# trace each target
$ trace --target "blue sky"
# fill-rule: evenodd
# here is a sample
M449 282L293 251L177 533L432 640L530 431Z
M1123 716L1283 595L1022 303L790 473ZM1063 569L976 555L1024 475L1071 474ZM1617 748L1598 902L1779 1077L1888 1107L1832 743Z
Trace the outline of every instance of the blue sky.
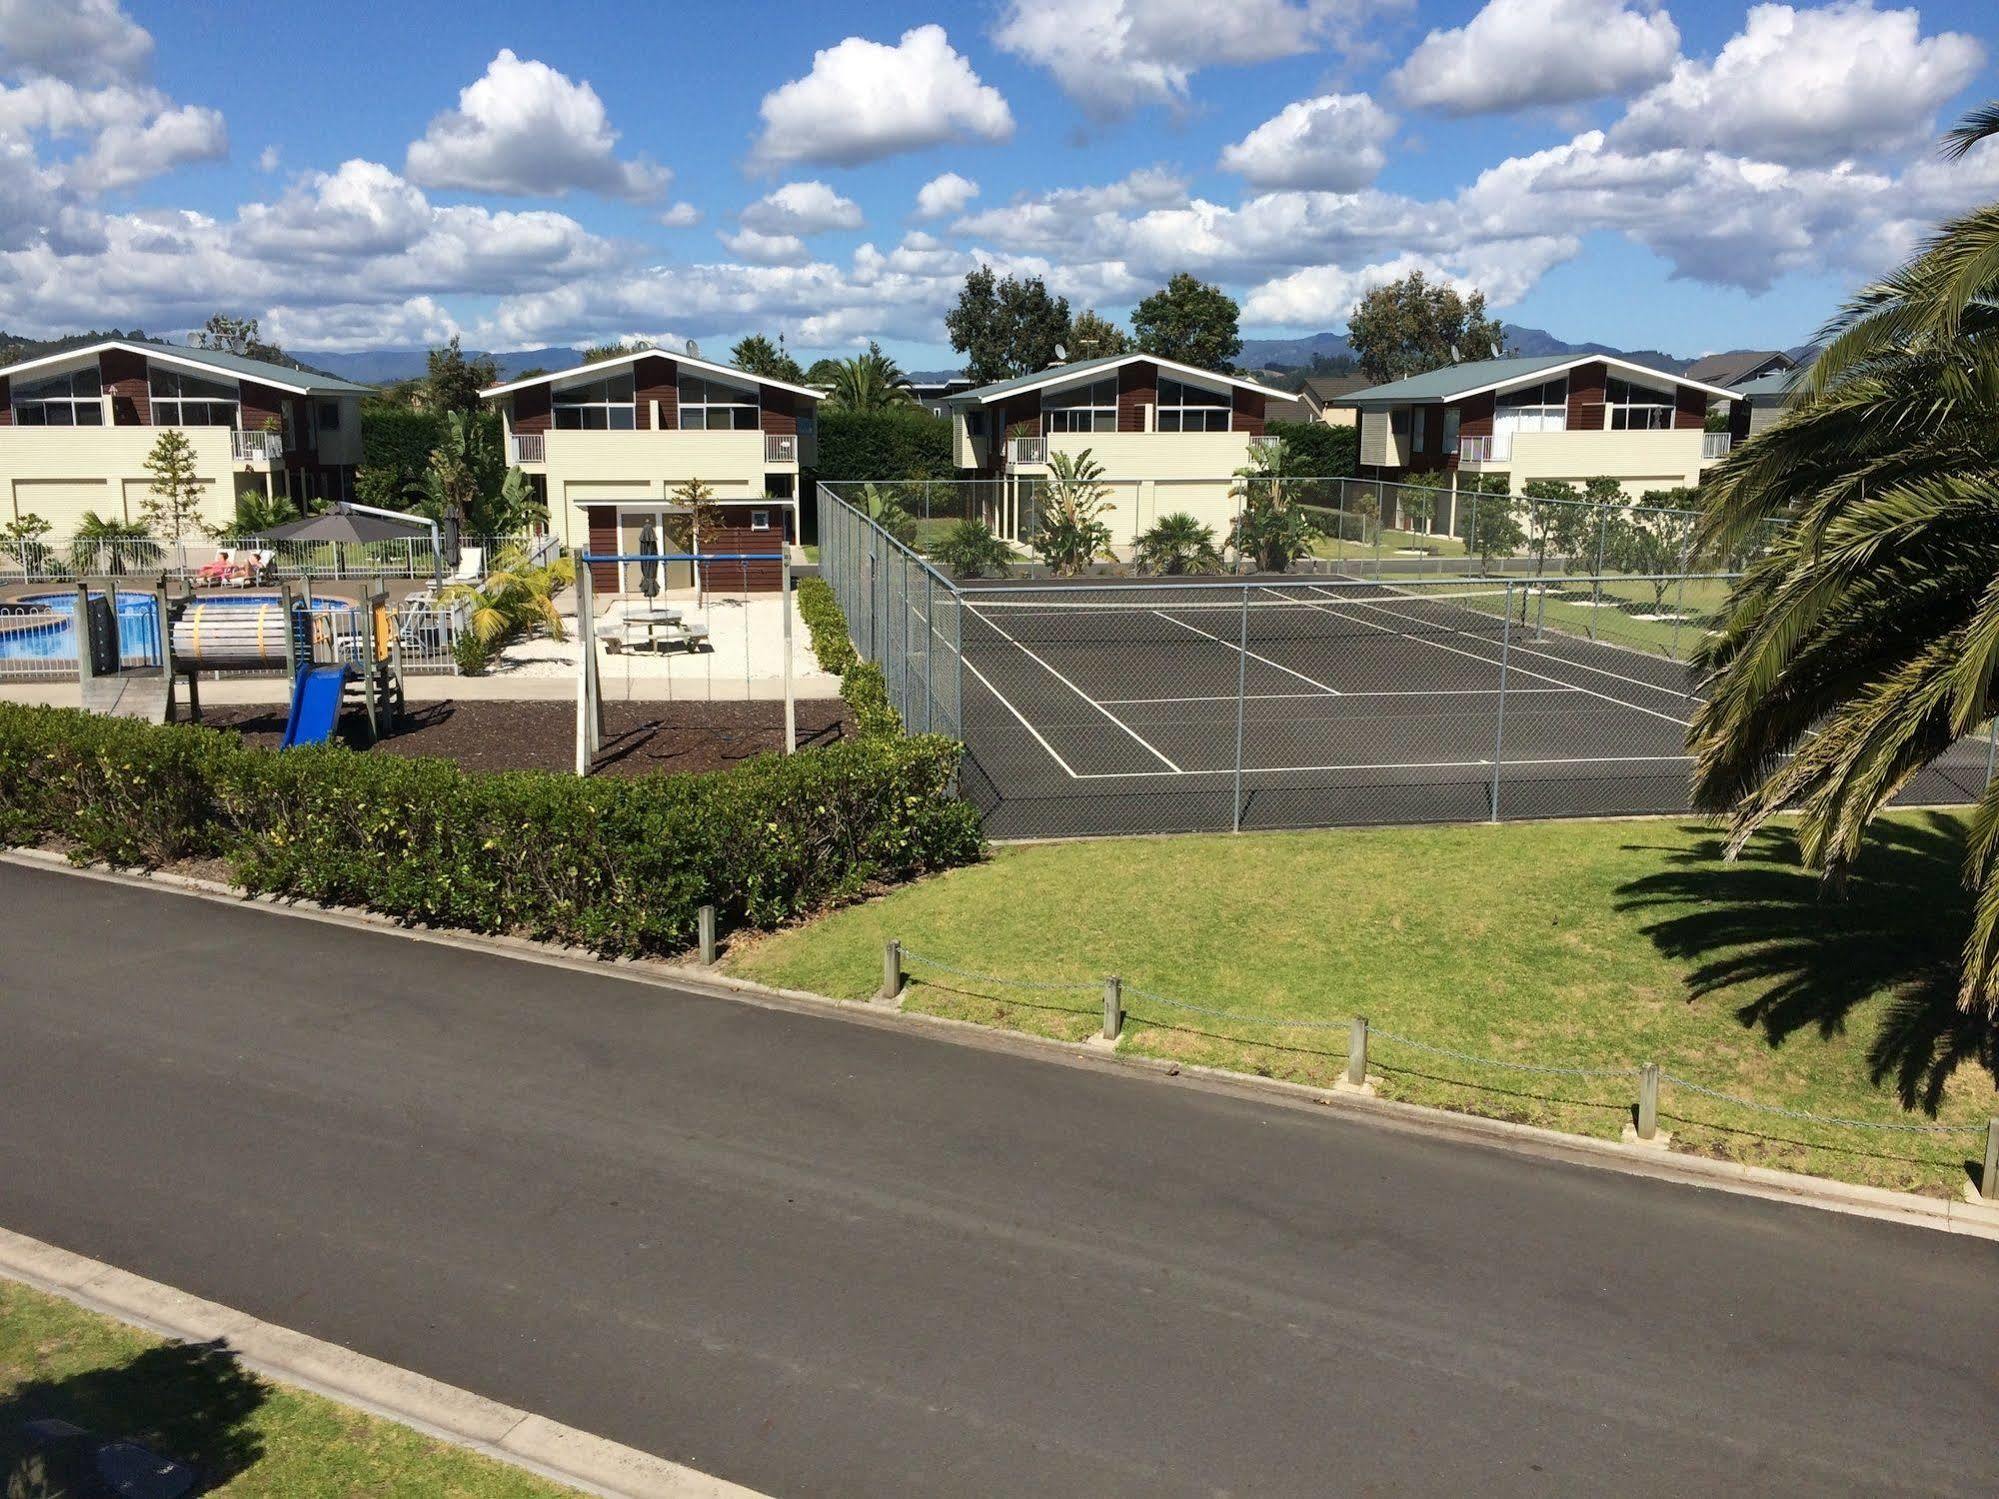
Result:
M1013 0L973 5L743 3L729 7L405 2L307 11L265 4L75 0L60 9L0 0L0 143L13 168L0 188L0 326L22 333L116 324L171 332L221 309L258 317L291 347L346 349L423 343L456 331L478 347L693 337L711 354L745 331L783 332L800 353L842 352L874 335L913 368L950 364L940 320L967 268L982 261L1031 274L1114 317L1181 268L1228 287L1253 335L1337 329L1365 286L1417 267L1484 289L1507 318L1561 335L1680 352L1802 342L1843 297L1945 215L1999 196L1999 151L1944 168L1931 150L1939 127L1999 91L1991 0L1774 5L1597 0Z

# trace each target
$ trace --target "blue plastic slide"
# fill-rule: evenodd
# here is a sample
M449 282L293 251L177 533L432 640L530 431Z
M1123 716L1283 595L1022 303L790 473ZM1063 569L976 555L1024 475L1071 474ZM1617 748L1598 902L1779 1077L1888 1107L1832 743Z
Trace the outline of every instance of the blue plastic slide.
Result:
M331 740L338 727L345 685L353 671L350 664L311 666L299 672L291 702L287 725L281 748L288 749L305 744L325 743Z

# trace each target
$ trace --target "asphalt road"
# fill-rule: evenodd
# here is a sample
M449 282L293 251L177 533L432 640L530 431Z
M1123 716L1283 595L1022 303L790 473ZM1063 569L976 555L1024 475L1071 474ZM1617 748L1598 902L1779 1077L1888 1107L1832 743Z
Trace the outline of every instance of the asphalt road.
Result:
M1796 1494L1999 1491L1999 1245L1411 1138L1328 1116L589 976L176 896L0 864L0 1224L776 1494Z

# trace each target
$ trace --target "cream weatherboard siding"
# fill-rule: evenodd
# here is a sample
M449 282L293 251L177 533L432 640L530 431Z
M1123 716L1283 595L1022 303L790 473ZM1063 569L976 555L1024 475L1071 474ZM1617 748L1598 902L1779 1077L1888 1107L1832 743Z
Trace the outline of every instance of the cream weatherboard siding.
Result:
M1404 446L1393 431L1389 411L1371 410L1361 413L1359 463L1374 467L1400 467L1408 462Z
M553 525L561 526L563 543L579 550L588 543L588 520L581 507L584 502L670 500L673 490L690 479L704 480L718 501L756 499L765 495L767 472L796 472L796 465L764 461L764 434L756 431L585 431L561 429L546 432L543 462L523 465L529 473L545 473Z
M1635 499L1648 490L1697 485L1700 475L1704 432L1696 428L1659 431L1618 431L1614 430L1520 433L1513 436L1511 460L1503 466L1510 473L1512 491L1519 494L1527 483L1537 479L1555 479L1579 484L1601 474L1617 476L1627 496Z
M87 510L112 519L137 520L151 484L144 463L164 428L146 426L117 426L64 428L0 426L0 503L6 506L0 524L32 513L49 522L53 536L68 536ZM226 527L233 517L238 486L265 492L268 465L251 467L232 462L231 431L220 427L182 428L194 450L196 472L205 487L200 517L210 527Z
M1087 448L1111 485L1113 510L1104 516L1112 531L1112 546L1126 547L1164 515L1186 513L1214 529L1219 543L1235 514L1236 502L1231 494L1234 473L1251 462L1251 446L1260 439L1243 432L1149 433L1058 433L1047 436L1049 451L1079 454ZM1033 466L1022 471L1039 475L1048 471Z

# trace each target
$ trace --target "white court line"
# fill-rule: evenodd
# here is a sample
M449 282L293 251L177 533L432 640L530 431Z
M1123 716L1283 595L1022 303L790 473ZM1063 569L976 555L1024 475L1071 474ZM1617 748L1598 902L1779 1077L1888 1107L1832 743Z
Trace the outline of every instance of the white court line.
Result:
M1303 607L1318 608L1331 615L1417 643L1475 660L1494 667L1500 664L1498 658L1476 653L1397 630L1354 615L1330 609L1325 606L1306 603ZM1688 721L1588 688L1524 668L1509 666L1509 671L1545 682L1555 683L1642 714L1655 717L1685 728L1691 726ZM1380 609L1393 617L1406 619L1414 623L1432 623L1413 617L1400 615L1377 604L1360 600L1345 600L1347 602ZM1482 639L1465 631L1453 629L1451 633L1457 633L1475 639ZM1509 764L1532 763L1508 760ZM1560 657L1547 659L1560 661Z
M1684 689L1666 686L1606 669L1585 664L1514 641L1510 645L1510 652L1531 656L1597 675L1608 677L1615 681L1682 698L1686 696ZM1428 625L1435 623L1415 616L1409 616L1389 608L1383 601L1368 599L1341 600L1374 609L1394 617ZM1484 642L1488 641L1488 636L1443 624L1441 627L1466 638ZM1309 585L1322 596L1331 599L1340 599L1339 595L1328 593L1319 585ZM1610 642L1590 641L1590 645L1609 646ZM1424 602L1410 595L1403 595L1409 601ZM1438 601L1449 602L1441 594ZM1624 646L1628 653L1632 649Z
M1221 644L1233 651L1274 668L1320 689L1326 694L1336 696L1345 695L1340 690L1253 651L1249 651L1239 644L1175 618L1161 610L1153 610L1157 617Z
M1046 670L1059 681L1167 766L1172 773L1182 773L1181 767L1045 660L1011 635L995 622L987 618L974 607L967 604L966 609Z
M1033 737L1069 777L1076 780L1082 778L1054 748L1027 717L1007 699L974 663L967 659L961 658L963 666L971 671ZM964 710L960 704L961 719Z
M1333 695L1345 698L1477 696L1498 696L1497 685L1490 688L1362 690L1344 689ZM1238 694L1223 694L1129 699L1100 699L1105 706L1182 704L1238 701ZM1328 695L1321 692L1294 692L1290 693L1254 693L1245 695L1248 701L1274 701L1309 700ZM1507 688L1507 695L1524 694L1556 695L1583 691L1569 684L1537 687Z
M1486 759L1444 762L1388 762L1368 764L1329 764L1296 766L1242 767L1242 775L1320 772L1409 770L1490 769L1493 761ZM1547 758L1503 761L1508 770L1524 766L1570 766L1642 763L1689 763L1694 757L1685 755ZM1162 777L1167 773L1155 771L1080 773L1076 779L1125 779ZM1234 775L1237 771L1231 766L1188 770L1179 773L1187 777Z

